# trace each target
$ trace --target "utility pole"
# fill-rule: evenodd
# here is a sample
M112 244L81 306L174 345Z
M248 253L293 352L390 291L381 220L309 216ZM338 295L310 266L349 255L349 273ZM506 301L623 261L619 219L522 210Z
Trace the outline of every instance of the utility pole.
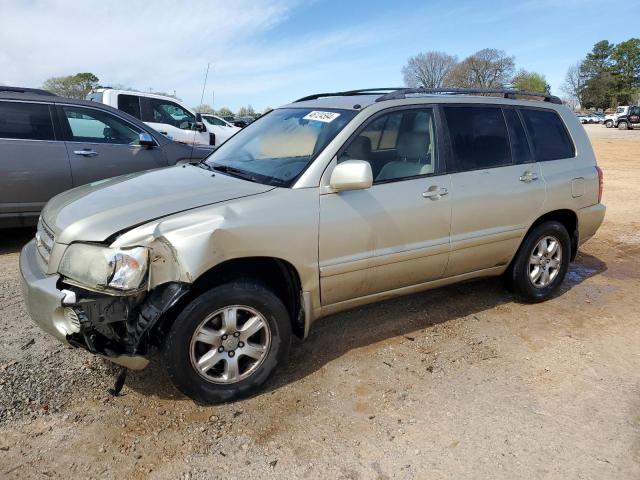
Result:
M215 113L215 92L216 91L212 90L212 102L211 106Z

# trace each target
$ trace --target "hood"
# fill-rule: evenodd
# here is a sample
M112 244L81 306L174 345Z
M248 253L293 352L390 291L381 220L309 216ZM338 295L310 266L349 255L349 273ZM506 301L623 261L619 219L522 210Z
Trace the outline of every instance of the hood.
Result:
M274 187L231 177L218 172L214 173L196 166L186 165L130 174L96 182L73 189L56 196L47 203L42 212L42 219L55 233L57 242L65 244L74 241L103 241L117 232L131 228L151 220L194 208L267 192Z

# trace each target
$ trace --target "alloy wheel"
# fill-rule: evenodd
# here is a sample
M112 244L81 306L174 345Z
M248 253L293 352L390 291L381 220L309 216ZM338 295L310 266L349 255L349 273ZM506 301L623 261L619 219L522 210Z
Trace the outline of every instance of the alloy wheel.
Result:
M198 374L209 382L221 384L229 384L239 382L254 373L266 358L271 344L271 332L268 322L261 313L251 307L239 305L233 305L217 310L205 318L194 331L189 349L191 364Z
M536 244L531 253L529 261L529 278L534 287L539 288L544 288L551 284L556 278L560 271L562 263L562 247L559 240L552 236L545 236Z

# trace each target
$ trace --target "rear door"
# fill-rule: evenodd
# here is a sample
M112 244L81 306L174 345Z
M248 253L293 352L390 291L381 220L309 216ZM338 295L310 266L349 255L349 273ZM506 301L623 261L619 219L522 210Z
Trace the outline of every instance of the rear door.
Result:
M98 180L124 174L167 166L167 160L161 149L157 146L150 148L139 146L139 135L144 131L135 125L109 112L89 107L70 105L59 105L57 108L65 137L67 150L71 165L74 186L82 185Z
M451 147L450 158L452 190L451 252L445 275L449 277L507 265L512 258L529 226L539 215L545 201L546 190L539 164L534 162L523 126L517 112L513 109L492 105L454 105L443 107Z
M0 101L0 218L11 216L37 216L45 203L53 196L72 187L70 165L64 142L57 140L53 120L53 107L47 104L16 101Z

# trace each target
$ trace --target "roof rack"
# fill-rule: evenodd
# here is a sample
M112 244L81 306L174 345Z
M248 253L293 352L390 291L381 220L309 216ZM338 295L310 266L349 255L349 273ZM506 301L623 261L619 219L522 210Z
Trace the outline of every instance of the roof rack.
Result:
M486 94L499 94L508 99L515 99L518 97L540 97L546 102L557 104L562 104L561 98L548 94L539 92L532 92L509 89L470 88L426 88L420 87L418 88L403 88L383 95L376 100L376 102L398 99L404 99L407 95L416 94L465 94L469 95Z
M317 99L323 97L350 96L369 95L378 93L382 95L376 99L376 102L398 99L404 99L407 95L422 94L460 94L464 95L493 94L491 95L499 94L508 99L515 99L518 97L538 97L543 99L543 101L556 104L562 104L561 99L556 96L539 92L532 92L509 89L467 88L426 88L422 87L414 88L399 88L373 88L327 93L322 93L311 95L298 99L294 103Z
M377 93L383 94L386 92L392 92L397 91L402 89L394 86L390 88L378 88L360 89L347 91L327 93L322 93L310 95L299 99L293 102L294 103L317 99L323 97L348 96L369 95Z
M39 95L52 96L58 96L53 93L46 90L40 89L28 88L22 87L0 86L0 92L23 93L27 93Z

